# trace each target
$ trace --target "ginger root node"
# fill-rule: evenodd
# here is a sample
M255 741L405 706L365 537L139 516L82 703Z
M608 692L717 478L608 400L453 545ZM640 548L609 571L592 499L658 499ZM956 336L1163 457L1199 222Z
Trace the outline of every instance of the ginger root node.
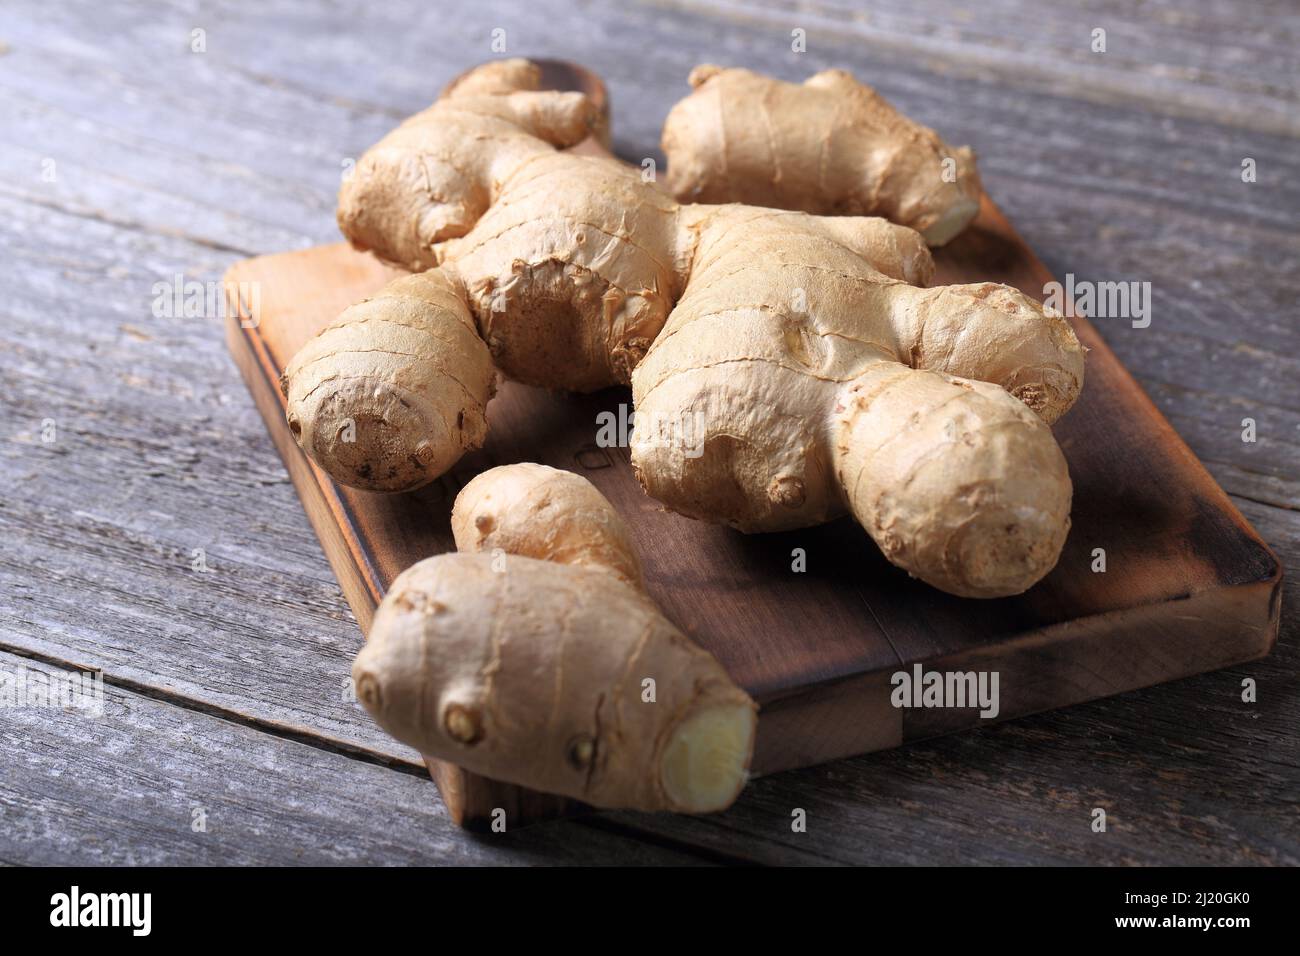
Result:
M774 478L770 484L768 490L769 499L776 504L791 508L797 508L803 505L806 499L806 490L802 481L795 476L783 475Z
M362 674L356 683L355 687L358 698L371 712L381 710L383 706L383 698L381 684L374 675L367 672Z
M568 750L568 758L571 765L578 770L587 770L591 765L595 755L596 745L594 739L587 735L582 735L571 741Z
M482 739L483 731L480 715L478 711L460 704L452 703L444 711L444 727L448 735L453 739L467 746L475 744Z

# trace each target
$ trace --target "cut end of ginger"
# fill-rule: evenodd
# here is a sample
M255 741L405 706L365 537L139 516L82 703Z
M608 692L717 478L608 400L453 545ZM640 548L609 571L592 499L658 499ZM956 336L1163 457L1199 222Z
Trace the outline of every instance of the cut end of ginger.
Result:
M735 800L747 780L747 769L753 748L756 719L752 705L746 701L710 707L688 717L675 728L665 749L661 770L663 787L672 804L681 811L696 813L715 812L726 808Z

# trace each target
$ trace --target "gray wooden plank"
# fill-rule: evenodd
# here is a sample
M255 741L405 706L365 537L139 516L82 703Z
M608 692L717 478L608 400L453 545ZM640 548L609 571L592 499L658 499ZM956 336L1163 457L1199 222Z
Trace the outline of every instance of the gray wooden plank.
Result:
M449 821L428 777L371 764L109 686L104 687L102 716L73 708L33 706L0 708L0 737L6 756L0 776L0 857L25 864L86 865L222 864L226 865L442 864L473 865L560 864L694 864L696 857L600 829L558 822L505 831L470 837ZM57 678L64 670L0 652L0 670L12 675L34 671Z
M1099 66L1073 50L1078 15L1047 6L1019 25L1003 2L964 20L935 17L932 5L895 2L838 32L812 28L808 54L790 55L784 17L751 4L684 9L595 4L558 12L490 2L448 12L411 4L134 6L6 4L0 16L0 215L7 298L0 316L0 382L9 425L0 444L0 646L106 668L115 678L279 732L317 734L330 745L378 760L414 761L340 694L359 637L211 320L159 320L149 313L151 284L174 275L214 279L239 255L334 239L332 203L341 160L364 149L401 115L423 106L452 74L488 57L491 28L507 28L511 52L572 57L604 74L612 87L617 147L630 158L656 154L659 125L696 61L743 63L796 79L834 64L852 68L917 117L978 148L990 191L1058 275L1151 281L1156 310L1149 330L1104 323L1101 330L1222 484L1250 505L1249 515L1290 565L1298 491L1295 276L1300 159L1277 104L1294 103L1296 86L1285 81L1294 28L1281 10L1234 4L1097 6L1129 47ZM1178 741L1175 713L1204 715L1191 739L1203 750L1239 744L1226 716L1164 689L1069 713L1034 719L1067 738L1050 748L1013 726L890 755L758 782L732 815L673 825L620 816L611 825L771 860L945 857L945 834L968 856L998 853L1008 831L1017 859L1127 859L1112 848L1077 841L1071 808L1036 797L1023 828L997 810L1027 778L1046 791L1058 777L1087 791L1076 766L1091 755L1088 738L1116 721L1141 745L1149 694L1168 694L1170 740ZM777 839L800 792L819 796L815 821L836 820L834 841ZM1244 813L1222 858L1293 858L1294 843L1257 834ZM1134 859L1214 855L1178 829L1135 843ZM934 786L912 769L928 760L951 780L1000 770L973 799L962 787ZM1165 807L1224 767L1189 760L1183 781L1152 792ZM1294 724L1294 689L1283 709L1258 711L1264 738ZM1154 736L1148 761L1123 778L1133 795L1167 756ZM1270 672L1295 640L1289 617L1282 652L1261 666L1286 695L1290 671ZM185 44L192 25L208 29L209 52L191 55ZM1241 443L1240 419L1258 418L1260 441ZM1259 183L1240 182L1241 157L1258 160ZM1164 811L1137 811L1143 833L1159 827ZM888 827L859 817L893 801ZM190 571L193 548L207 551L211 573ZM1250 773L1223 798L1249 800ZM48 446L39 439L47 417L62 437ZM822 3L805 14L833 19L843 12ZM47 158L57 161L56 183L39 176ZM971 824L974 806L1002 827ZM1293 751L1276 772L1295 781Z
M151 283L170 274L219 274L225 253L152 233L131 230L0 198L9 225L0 242L17 280L3 309L3 387L7 427L0 442L0 522L7 545L0 553L0 644L67 660L289 729L309 728L348 745L410 762L417 756L382 734L344 689L360 637L254 408L222 344L220 321L212 318L154 318L150 311ZM54 442L42 441L46 421L52 423ZM194 570L199 550L207 571Z
M852 65L917 115L979 146L989 187L1052 267L1087 281L1134 279L1151 283L1155 317L1152 329L1132 330L1117 322L1104 328L1118 350L1229 488L1247 496L1293 508L1298 494L1284 467L1296 462L1294 415L1285 399L1293 392L1296 295L1289 279L1300 260L1300 244L1290 226L1300 202L1300 180L1293 140L1180 117L1151 122L1148 112L1125 105L1101 107L1039 92L1012 96L998 83L933 75L886 48L854 52ZM296 25L286 40L275 30L253 43L253 22L217 17L230 44L201 57L181 51L157 70L166 92L142 96L144 77L120 79L132 110L114 109L103 72L140 53L140 48L96 49L97 59L70 61L59 44L11 53L12 105L36 89L50 103L19 110L4 180L23 197L89 214L125 205L169 231L182 227L201 242L266 250L331 236L330 204L340 155L356 153L393 119L370 111L358 128L356 104L323 77L328 96L306 95L320 64L308 71L302 57L331 50L347 8ZM653 152L659 119L698 53L687 40L694 25L680 14L637 21L625 37L613 30L588 61L607 72L614 87L621 143L629 157ZM368 76L386 77L382 48L356 41L335 71L355 93ZM230 142L239 160L236 203L219 200L233 185L213 172L206 150L186 160L193 143ZM189 65L257 50L280 75L269 88L244 78L255 62L223 72ZM444 78L484 55L467 22L455 37L434 36L449 52ZM772 63L772 69L795 77L837 62L844 50L834 46ZM78 164L56 188L34 182L37 159L56 147ZM162 49L180 27L149 21L146 29L113 34L113 43L144 43ZM553 54L572 34L524 18L515 30ZM728 40L752 61L770 40L768 28L734 29ZM138 181L188 183L186 197L139 201ZM630 56L628 36L670 52L649 64L650 83ZM397 72L413 88L392 95L415 109L428 98L429 78ZM1258 420L1263 440L1247 447L1239 441L1241 417ZM1244 185L1237 172L1246 153L1259 163L1260 182ZM1214 362L1217 381L1207 390L1197 382L1204 362ZM349 140L331 151L328 132L341 126ZM288 228L268 231L261 220L272 211ZM170 139L156 142L157 130L170 131ZM122 168L140 171L122 182Z
M904 52L935 72L960 77L993 77L1008 90L1033 88L1113 106L1137 101L1153 111L1220 120L1256 129L1295 134L1300 128L1296 112L1298 66L1290 52L1300 37L1300 11L1286 0L1260 3L1097 0L1088 3L987 0L971 3L946 0L878 0L866 6L846 0L813 0L792 6L779 0L665 0L664 5L752 28L771 35L773 44L788 44L791 28L804 28L809 46L853 46ZM1105 52L1093 50L1093 30L1105 30Z

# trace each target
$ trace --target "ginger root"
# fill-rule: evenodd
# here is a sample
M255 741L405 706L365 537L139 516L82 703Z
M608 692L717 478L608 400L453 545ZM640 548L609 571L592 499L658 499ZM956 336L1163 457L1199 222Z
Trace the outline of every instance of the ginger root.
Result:
M521 464L490 469L469 482L455 501L452 520L458 552L420 561L397 578L379 606L369 638L352 668L359 699L388 733L422 752L492 778L572 797L597 806L702 813L725 809L745 784L756 728L756 707L710 654L688 640L665 618L641 588L640 568L627 529L608 501L584 478L544 466Z
M465 294L454 273L433 270L392 281L374 297L351 306L294 355L280 381L287 399L287 422L299 445L337 479L349 485L375 491L398 491L422 485L444 473L467 451L480 447L487 434L486 407L495 390L496 367L465 303Z
M801 84L787 83L746 70L703 65L692 71L689 81L695 91L672 107L663 128L662 145L668 161L669 190L681 201L712 203L739 202L826 215L875 215L918 230L931 246L942 246L966 227L978 212L981 188L971 149L950 147L933 131L901 115L877 93L840 69L820 72Z
M1054 566L1069 527L1071 488L1066 463L1048 428L1075 400L1083 376L1083 351L1067 324L1015 289L990 283L921 289L907 283L929 277L932 262L916 233L877 219L812 217L742 206L690 207L683 224L694 245L690 281L655 344L633 374L632 463L646 492L678 511L750 532L806 528L851 511L892 562L936 587L961 596L990 597L1020 593Z
M679 205L618 161L561 153L533 131L537 113L581 115L580 107L534 101L531 112L507 104L528 69L494 64L486 78L469 77L427 113L451 112L454 124L427 123L381 143L363 188L345 184L339 220L354 243L401 262L412 239L408 224L455 219L458 237L437 242L438 231L417 230L440 266L420 279L402 279L343 317L293 360L285 378L289 417L305 450L340 482L389 491L419 487L482 440L492 367L529 384L583 390L631 381L636 409L631 461L645 490L678 512L751 532L809 527L850 510L894 564L950 593L984 598L1020 593L1054 566L1068 530L1071 488L1065 461L1047 426L1070 407L1082 387L1084 352L1065 320L1015 289L990 283L926 288L934 266L921 234L875 217L826 217L739 205ZM457 160L459 195L480 196L487 205L471 223L459 199L395 171L430 166L430 157L452 148L479 152ZM906 195L922 196L926 174L917 173ZM385 227L363 207L370 201L385 213ZM461 112L461 91L474 110Z
M496 199L495 185L521 161L580 143L600 119L586 96L575 92L539 91L540 69L522 58L486 63L450 86L433 106L405 121L364 154L340 189L337 213L339 227L357 249L371 249L380 259L416 272L436 266L435 243L465 234Z

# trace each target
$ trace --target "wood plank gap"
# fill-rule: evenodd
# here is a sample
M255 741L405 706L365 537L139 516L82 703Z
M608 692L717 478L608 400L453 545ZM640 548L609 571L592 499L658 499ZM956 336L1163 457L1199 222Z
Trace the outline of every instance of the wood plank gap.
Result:
M597 814L573 818L568 822L589 829L612 835L635 840L650 845L694 856L707 862L725 866L758 866L763 865L753 858L724 851L705 845L694 844L686 840L669 836L661 832L644 828ZM813 859L826 859L819 855L813 854Z
M1300 513L1300 506L1284 503L1267 501L1237 492L1229 492L1229 497L1248 501L1261 506L1272 508L1285 513L1293 514ZM1202 459L1211 463L1227 465L1234 465L1231 463L1209 458ZM1277 477L1260 472L1253 472L1249 469L1242 468L1241 470L1254 474L1259 474L1265 477Z
M1113 107L1117 102L1143 107L1156 114L1200 120L1271 135L1300 136L1300 121L1279 106L1256 104L1256 109L1225 110L1223 98L1237 93L1232 90L1214 90L1204 93L1157 82L1154 77L1136 77L1127 71L1111 73L1104 69L1074 63L1073 76L1039 56L1010 59L1001 50L982 51L960 44L876 30L859 23L845 23L806 9L795 11L739 8L735 3L715 2L688 3L677 0L651 0L651 5L718 21L776 28L786 34L792 23L816 30L819 44L832 48L850 48L867 43L880 50L942 61L955 75L973 82L986 82L990 73L1005 87ZM1135 79L1147 79L1156 91L1136 84Z
M298 743L341 756L423 778L428 775L423 762L406 761L369 749L320 735L308 728L294 726L251 716L125 677L112 674L102 668L80 663L24 647L0 642L0 652L62 670L101 673L105 685L162 703L252 729L280 739Z
M153 225L108 215L101 209L78 209L34 195L0 188L0 196L80 220L96 222L123 231L150 237L157 236L179 239L210 250L245 257L254 257L260 253L188 233L173 227Z

